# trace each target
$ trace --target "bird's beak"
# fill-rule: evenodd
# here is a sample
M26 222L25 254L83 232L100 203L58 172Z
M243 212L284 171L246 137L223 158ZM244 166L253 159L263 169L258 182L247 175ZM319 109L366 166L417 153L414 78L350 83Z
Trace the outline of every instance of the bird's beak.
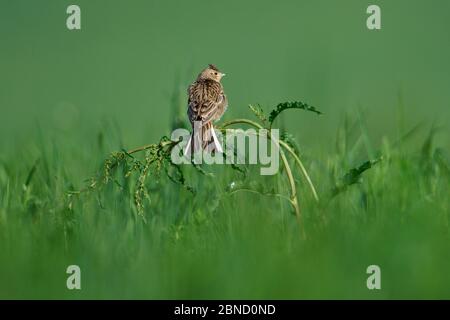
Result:
M226 74L225 73L221 73L221 75L223 78Z

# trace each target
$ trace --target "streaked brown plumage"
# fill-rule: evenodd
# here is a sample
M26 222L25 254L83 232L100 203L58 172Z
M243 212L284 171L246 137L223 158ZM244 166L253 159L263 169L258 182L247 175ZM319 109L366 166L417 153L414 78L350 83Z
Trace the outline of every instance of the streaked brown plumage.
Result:
M214 65L210 65L199 74L195 82L190 85L188 89L188 116L193 128L196 121L201 122L201 129L194 133L191 137L191 150L197 151L200 148L205 150L212 141L214 144L212 149L222 149L217 145L218 141L214 141L213 131L213 122L219 120L226 110L228 105L227 98L224 92L222 84L220 83L221 79L225 74L221 72Z

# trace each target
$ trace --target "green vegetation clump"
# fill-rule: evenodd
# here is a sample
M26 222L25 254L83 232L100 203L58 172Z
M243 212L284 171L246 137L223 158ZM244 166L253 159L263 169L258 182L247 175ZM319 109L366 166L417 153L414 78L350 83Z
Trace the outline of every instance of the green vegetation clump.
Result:
M86 191L93 191L109 183L114 183L123 191L122 185L115 176L117 169L121 168L123 178L129 178L133 172L137 172L134 191L134 204L138 213L146 223L147 219L144 212L144 200L151 201L146 182L147 176L159 181L160 173L163 168L169 180L182 185L195 196L195 189L187 183L181 166L171 161L171 154L173 147L181 141L172 141L164 136L159 143L146 145L128 151L114 152L104 162L102 173L90 179L88 187L80 191L69 191L69 195L79 195ZM281 139L274 141L279 151L290 189L290 195L285 195L278 193L265 193L247 186L241 187L242 181L234 182L232 188L227 189L229 194L244 191L273 196L286 199L292 206L303 233L303 226L294 177L290 164L285 154L286 151L298 167L317 202L319 202L319 197L308 173L300 159L297 144L292 136L284 131ZM230 126L239 124L249 126L255 129L267 129L267 139L277 139L270 134L270 130L274 121L285 109L300 109L315 112L319 115L323 113L308 104L297 101L281 103L272 111L267 119L261 106L248 106L260 121L260 123L247 119L239 119L228 121L219 126L219 130L225 131ZM368 161L363 168L352 169L344 178L339 188L344 188L354 183L364 171L370 168L367 164L374 164L378 161ZM246 176L246 170L241 169L235 164L230 164L229 168L240 171ZM132 155L140 152L145 152L144 159L140 160ZM169 172L168 168L174 168L175 176ZM198 169L197 173L204 174L204 170ZM191 163L195 168L199 168L192 160ZM72 201L68 206L72 207ZM274 150L271 152L279 152Z

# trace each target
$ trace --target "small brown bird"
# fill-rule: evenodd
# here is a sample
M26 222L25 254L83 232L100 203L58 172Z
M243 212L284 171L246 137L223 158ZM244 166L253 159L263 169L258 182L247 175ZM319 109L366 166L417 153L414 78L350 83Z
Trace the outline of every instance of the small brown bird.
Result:
M193 129L193 132L186 148L185 154L189 154L189 149L195 152L204 149L210 151L215 150L219 152L223 152L222 148L214 131L213 122L217 121L222 117L228 106L228 102L222 85L220 81L225 74L219 71L219 69L215 66L211 64L199 74L195 82L190 85L188 89L188 109L187 113Z

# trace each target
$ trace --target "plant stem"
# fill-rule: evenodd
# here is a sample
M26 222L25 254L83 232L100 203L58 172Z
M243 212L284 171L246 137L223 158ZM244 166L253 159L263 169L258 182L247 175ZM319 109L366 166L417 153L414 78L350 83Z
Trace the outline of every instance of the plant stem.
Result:
M307 182L316 201L319 202L319 197L314 185L307 171L299 157L292 149L288 144L281 140L279 140L279 143L292 155L300 170L304 176ZM236 124L242 123L250 125L260 129L263 129L263 127L257 123L253 121L246 119L236 119L223 123L221 127L224 128L231 125Z
M148 144L146 145L132 149L126 152L129 154L138 153L136 152L144 151L156 145L157 144ZM159 144L163 147L165 147L165 146L177 143L178 142L173 141L169 140L171 141L163 141Z
M295 181L293 177L292 172L285 155L283 150L280 147L280 153L286 172L290 184L291 190L291 192L290 201L295 210L295 212L298 222L301 223L301 214L300 209L297 198L297 194L296 190Z
M319 202L319 197L317 193L313 183L302 162L296 153L292 150L288 144L283 141L280 140L279 143L292 155L304 176L309 186L316 201Z
M231 125L238 124L246 124L250 125L259 129L264 129L263 126L262 126L256 122L246 119L237 119L229 121L223 123L219 128L223 128L227 127Z
M275 140L270 134L268 134L269 138L275 142L279 148L281 157L283 162L289 182L291 190L290 201L291 205L294 207L295 213L298 221L302 226L301 219L301 215L300 208L298 202L295 181L293 177L292 172L284 152L280 147L279 141ZM225 127L236 124L247 124L254 127L258 129L265 129L261 125L253 121L246 119L235 119L222 124L221 128L225 128Z

